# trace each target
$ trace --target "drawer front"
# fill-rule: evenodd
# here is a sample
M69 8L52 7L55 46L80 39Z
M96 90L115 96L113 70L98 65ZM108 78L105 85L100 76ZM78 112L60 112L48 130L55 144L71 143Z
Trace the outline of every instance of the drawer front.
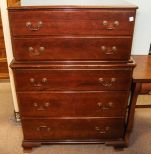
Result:
M50 10L44 11L32 10L34 11L28 10L23 10L11 11L9 10L10 23L12 34L12 35L16 36L29 35L132 35L133 33L134 24L135 16L135 10L131 9L124 10L118 9L96 9L92 10L86 9L77 9L72 10L70 9L52 9Z
M120 92L61 92L42 92L44 93L39 92L25 93L26 92L17 93L19 103L20 111L23 117L31 116L32 117L101 117L107 117L111 116L112 117L116 117L125 116L126 109L128 101L129 92L122 92L118 91Z
M101 118L94 119L96 118L91 118L89 119L44 119L40 120L36 119L30 119L22 120L23 131L24 135L24 139L29 140L72 140L76 140L81 139L79 140L94 139L118 139L123 137L124 129L124 119L116 118L118 119L111 118L113 119L103 118L105 119Z
M65 69L57 70L59 69L54 70L44 69L46 70L36 69L31 70L21 69L16 69L15 68L14 73L16 84L16 90L19 91L36 91L55 90L62 91L67 90L65 91L78 90L85 90L92 91L99 90L97 91L106 90L129 90L131 82L131 79L132 71L127 69L123 70L114 69L104 70L88 70L90 69L84 70L69 70Z
M108 37L104 38L98 37L94 38L94 37L63 37L51 37L47 38L35 38L15 39L13 40L14 50L14 56L16 60L69 60L128 60L130 57L131 46L132 38L130 37L124 37L126 38L118 37L116 38L112 37Z

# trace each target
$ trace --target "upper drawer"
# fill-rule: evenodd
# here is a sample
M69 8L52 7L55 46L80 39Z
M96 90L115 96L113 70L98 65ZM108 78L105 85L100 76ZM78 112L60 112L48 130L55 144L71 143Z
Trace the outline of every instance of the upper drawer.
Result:
M65 91L80 90L96 91L103 90L129 90L130 88L132 72L131 70L125 69L120 70L116 69L106 69L98 70L84 69L82 70L78 69L72 70L60 69L49 70L51 69L42 69L44 70L38 69L15 69L14 71L14 75L16 82L16 90L19 91L26 91L53 90L57 90L62 91L67 90Z
M33 39L27 38L14 38L13 41L14 52L14 56L16 60L123 60L127 61L130 57L130 55L132 39L131 37L65 37L67 38L61 37L43 37L45 38L39 37L41 38L31 38Z
M53 9L49 10L14 10L16 11L10 10L9 9L10 25L12 33L13 36L34 35L132 35L133 33L134 24L135 18L135 10L131 9L123 9L125 10L117 9L63 9Z

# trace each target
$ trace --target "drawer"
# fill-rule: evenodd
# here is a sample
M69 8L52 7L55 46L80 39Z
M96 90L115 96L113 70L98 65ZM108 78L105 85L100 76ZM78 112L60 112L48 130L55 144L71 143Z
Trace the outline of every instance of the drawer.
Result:
M34 117L101 117L116 117L125 116L126 109L128 101L129 92L112 92L108 91L110 92L29 92L25 92L17 93L19 104L20 111L22 116L25 117L29 116Z
M55 70L46 69L40 70L42 69L14 69L14 75L16 83L16 90L19 91L38 91L38 90L42 91L49 90L47 91L53 90L64 91L64 90L68 91L75 90L86 90L91 91L112 90L129 90L130 88L131 82L132 70L130 69L125 69L123 68L122 70L114 69L90 70L92 69L72 69L74 70L66 69L53 69Z
M132 39L131 37L103 37L105 38L99 37L49 37L46 37L42 38L32 38L13 39L14 52L14 56L16 60L24 60L28 61L33 60L125 60L125 61L129 60L130 56L131 47Z
M115 118L110 119L106 118L89 118L85 119L27 119L22 120L23 131L25 140L74 140L99 139L118 139L123 137L124 129L124 119L120 118L114 119Z
M147 94L151 95L151 83L142 83L141 87L140 94Z
M61 9L52 9L43 11L37 10L9 10L10 25L12 33L13 36L17 36L38 35L96 35L132 35L133 33L134 24L135 16L135 9L123 9L125 10L117 9L71 9L73 10L66 8L67 9L63 9L59 8Z

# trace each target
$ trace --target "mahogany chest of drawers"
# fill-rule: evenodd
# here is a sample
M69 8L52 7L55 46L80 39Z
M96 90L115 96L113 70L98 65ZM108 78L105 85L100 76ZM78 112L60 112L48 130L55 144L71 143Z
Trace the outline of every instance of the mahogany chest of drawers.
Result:
M24 149L29 149L45 143L105 143L109 145L120 146L124 146L128 143L126 141L127 127L129 122L128 118L129 114L128 109L128 99L130 94L132 75L135 64L130 58L136 9L134 6L124 7L73 7L49 6L51 7L17 7L9 8L10 25L12 37L14 60L11 65L14 75L23 131L24 136L23 145Z

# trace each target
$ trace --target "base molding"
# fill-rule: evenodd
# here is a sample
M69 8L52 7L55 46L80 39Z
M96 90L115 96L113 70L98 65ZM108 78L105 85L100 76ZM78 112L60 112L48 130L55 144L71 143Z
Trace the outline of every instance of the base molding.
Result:
M22 144L22 146L24 150L24 152L30 152L34 149L33 148L39 147L43 145L47 145L60 144L60 145L63 144L104 144L108 146L112 146L116 149L124 150L122 149L127 147L125 141L126 140L121 139L119 140L104 141L98 140L93 140L95 141L87 140L82 141L80 140L81 141L77 140L79 141L74 140L70 140L56 141L34 141L24 140Z
M27 141L23 141L22 145L24 152L32 152L32 149L36 147L40 147L42 144L42 142L35 142Z

